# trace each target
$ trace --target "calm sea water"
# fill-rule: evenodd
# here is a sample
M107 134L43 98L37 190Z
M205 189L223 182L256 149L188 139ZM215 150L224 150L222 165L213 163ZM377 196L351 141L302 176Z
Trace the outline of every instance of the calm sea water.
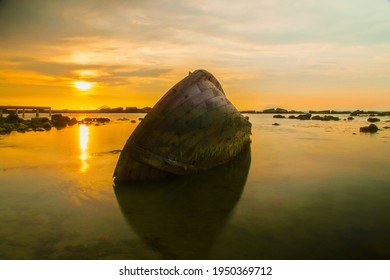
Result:
M113 121L107 125L95 126L77 125L65 129L46 132L14 133L0 137L0 259L390 259L390 129L384 129L373 135L359 133L359 127L365 125L367 117L359 117L352 121L327 122L273 119L271 115L249 115L253 126L251 147L230 164L205 173L172 181L113 188L112 175L122 147L138 123L139 114L108 115ZM380 128L390 126L389 117L381 117ZM121 117L137 120L137 124L114 120ZM272 126L276 121L281 126Z

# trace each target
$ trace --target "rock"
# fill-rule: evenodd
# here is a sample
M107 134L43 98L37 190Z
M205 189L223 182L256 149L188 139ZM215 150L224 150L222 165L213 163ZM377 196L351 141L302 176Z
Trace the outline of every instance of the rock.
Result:
M109 118L105 118L101 117L103 118L98 118L94 119L97 121L95 122L102 123L110 122L110 119Z
M132 120L129 122L133 123L136 123L136 120Z
M42 128L43 128L47 131L51 130L52 126L50 122L46 122L42 124Z
M371 117L366 120L369 122L378 122L381 120L379 118L375 118Z
M360 132L369 133L375 133L379 130L377 126L374 124L370 124L370 125L366 127L362 127L360 128Z
M341 119L339 117L335 117L330 115L326 115L325 117L324 115L324 120L327 121L333 120L334 121L338 121Z
M285 118L285 116L278 114L280 115L274 115L273 118Z
M22 133L26 132L27 128L28 128L26 124L22 123L20 123L17 129L17 132L22 132Z
M330 115L320 116L319 117L318 115L311 118L313 120L330 121L332 120L335 121L339 121L340 119L339 117L335 117Z
M330 116L333 118L330 118L334 121L338 121L341 119L338 117Z
M296 117L296 118L300 120L310 120L312 115L310 114L302 114Z
M145 118L138 118L139 121L141 121ZM248 116L248 118L249 118L249 117Z
M62 119L63 115L62 117L62 114L53 114L51 117L51 121L57 121L61 119Z
M346 119L349 120L354 120L354 118L350 116Z
M275 123L271 125L275 126L279 126L281 124L277 123Z
M296 116L295 115L291 115L287 118L290 119L296 119Z
M66 127L70 122L70 118L66 116L62 116L61 114L55 114L51 116L52 125L58 129L61 129Z
M72 126L78 123L77 119L73 117L69 122L69 125Z
M44 117L37 117L32 119L36 120L35 121L43 123L51 121L48 119L50 118Z
M11 133L10 132L9 130L8 132L8 129L4 127L0 127L0 135L3 135Z
M45 129L41 127L39 127L35 129L35 131L40 132L46 131L45 130Z
M42 123L40 120L40 118L32 118L31 120L27 121L28 126L33 130L36 130L36 128L41 127Z
M364 111L360 110L355 110L357 111L353 111L350 115L351 116L359 116L359 115L364 113Z
M18 115L14 114L10 114L5 118L4 122L7 123L19 123L22 119L19 118Z
M390 127L388 126L382 128L386 129L390 129Z

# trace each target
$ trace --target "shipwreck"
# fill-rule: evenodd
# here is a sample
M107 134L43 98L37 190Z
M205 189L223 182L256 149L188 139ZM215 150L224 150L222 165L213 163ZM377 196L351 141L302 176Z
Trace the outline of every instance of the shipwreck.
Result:
M172 87L157 103L136 128L127 141L120 155L114 174L114 183L152 180L177 175L185 175L210 169L228 162L234 158L250 143L251 125L247 117L242 115L227 98L221 85L212 74L204 70L196 70Z

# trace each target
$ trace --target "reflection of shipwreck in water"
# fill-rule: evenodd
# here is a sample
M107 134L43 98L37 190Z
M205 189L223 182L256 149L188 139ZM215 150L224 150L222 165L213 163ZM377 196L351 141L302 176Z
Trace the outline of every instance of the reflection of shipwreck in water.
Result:
M115 182L134 181L162 178L172 174L185 175L212 168L226 163L239 154L245 145L250 142L251 125L247 118L241 115L226 97L220 84L213 75L204 70L197 70L179 82L166 93L138 126L128 140L119 158L114 174Z
M236 158L228 163L204 172L177 177L160 181L122 184L116 184L115 189L116 196L121 209L128 223L146 244L161 253L164 259L206 259L211 258L210 254L214 243L227 221L230 214L239 200L245 185L250 165L250 148L249 143Z

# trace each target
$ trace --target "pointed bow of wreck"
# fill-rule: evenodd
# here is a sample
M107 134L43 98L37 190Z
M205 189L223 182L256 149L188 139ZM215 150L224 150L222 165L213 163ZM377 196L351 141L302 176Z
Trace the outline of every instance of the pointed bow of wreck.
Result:
M251 125L247 118L241 115L238 111L226 97L221 85L212 74L204 70L196 70L190 74L170 89L158 102L138 126L129 138L119 158L114 174L115 182L147 180L165 177L173 174L184 175L209 169L227 162L234 158L250 141Z

